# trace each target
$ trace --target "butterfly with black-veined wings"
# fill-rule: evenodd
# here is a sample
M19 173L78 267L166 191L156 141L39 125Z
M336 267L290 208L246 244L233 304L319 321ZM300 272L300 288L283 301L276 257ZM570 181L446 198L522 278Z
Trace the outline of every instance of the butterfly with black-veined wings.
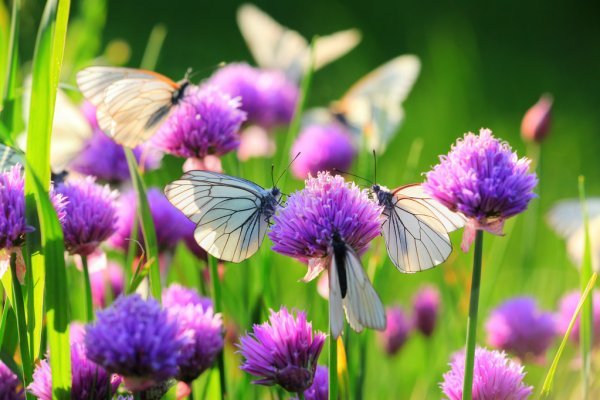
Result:
M335 338L340 337L344 323L344 312L349 323L353 330L360 332L366 327L381 330L386 328L386 314L382 303L365 272L359 257L354 250L345 243L337 232L332 239L333 254L328 270L329 285L330 319L331 334Z
M24 167L25 159L25 155L21 151L14 148L10 146L0 143L0 172L6 171L18 164L22 167Z
M276 187L265 189L253 182L240 178L214 172L197 170L185 173L180 179L169 184L165 189L165 193L170 202L180 210L197 225L194 236L199 245L212 256L225 261L240 262L248 258L258 251L281 198L281 191Z
M238 25L247 44L255 60L260 67L282 70L290 79L298 81L308 68L310 61L310 49L307 40L298 33L281 25L255 6L250 4L245 4L239 7L237 15ZM354 48L360 41L361 37L359 32L355 29L349 29L329 35L321 36L315 41L314 58L314 70L318 69L341 57Z
M184 97L186 87L190 84L186 76L182 81L176 82L160 74L147 70L117 67L94 66L84 69L77 74L77 83L85 98L93 104L97 109L98 122L101 129L118 143L128 147L133 148L152 137L157 130L173 109Z
M446 260L452 251L452 244L448 233L458 229L464 226L466 219L462 214L453 212L424 192L421 184L413 184L402 186L392 191L375 183L372 187L372 191L378 202L383 208L384 221L381 228L388 254L395 266L403 273L414 273L432 268Z
M355 140L356 145L383 153L391 140L400 127L404 119L402 104L410 92L419 74L420 64L418 57L411 55L402 55L389 61L372 71L353 85L339 101L333 103L329 109L318 108L308 111L303 118L305 123L322 123L337 119L349 128Z

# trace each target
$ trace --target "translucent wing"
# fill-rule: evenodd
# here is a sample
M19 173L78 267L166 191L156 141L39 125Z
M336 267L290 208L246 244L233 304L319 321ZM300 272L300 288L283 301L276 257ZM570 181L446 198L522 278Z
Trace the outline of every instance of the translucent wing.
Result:
M0 143L0 172L6 171L18 164L24 167L24 154L18 150L15 149L7 145Z
M267 203L273 204L276 200L270 192L250 181L222 174L206 171L190 171L182 176L182 178L168 185L165 190L166 197L189 218L197 225L195 232L195 238L201 247L214 257L227 261L240 262L250 257L259 249L269 225L269 220L272 215L263 205Z
M547 214L547 220L549 224L555 232L564 238L569 238L583 227L583 213L580 201L576 199L559 201ZM600 215L600 198L587 198L587 209L590 222Z
M386 319L385 310L376 292L363 269L362 265L358 256L351 248L346 247L346 261L345 265L347 280L347 292L342 301L345 312L350 325L355 331L360 332L366 327L381 330L385 329L386 325ZM333 265L331 269L336 269Z
M370 148L382 153L400 126L404 117L404 113L401 104L406 98L418 76L420 69L420 61L415 55L404 55L396 58L379 67L357 82L333 108L335 113L342 115L345 120L355 133L357 140L364 141Z
M385 219L382 225L382 233L384 237L388 254L394 264L401 272L410 273L422 271L433 267L445 261L452 251L452 245L446 228L438 216L437 208L432 209L429 203L422 198L416 198L410 197L403 193L403 188L394 191L390 204L385 205L383 213Z
M328 269L329 293L329 299L330 303L329 310L329 317L331 333L334 338L338 338L342 333L344 325L344 309L343 307L341 290L336 265L336 260L335 256L332 256L332 260L330 266Z
M257 64L262 67L283 70L291 79L298 80L307 69L310 61L310 54L307 40L298 33L281 25L254 5L244 4L238 10L237 17L238 25ZM360 41L360 33L353 28L326 36L320 37L315 44L315 69L318 69L339 58L355 47Z

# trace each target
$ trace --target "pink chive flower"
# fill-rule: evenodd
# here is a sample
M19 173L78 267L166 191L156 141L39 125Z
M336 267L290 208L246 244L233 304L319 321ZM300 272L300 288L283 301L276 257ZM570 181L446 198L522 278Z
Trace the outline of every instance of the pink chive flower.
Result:
M105 268L92 272L90 276L93 304L95 307L102 308L106 307L107 303L107 293L110 292L110 298L115 299L123 293L125 285L125 274L122 266L116 263L109 261Z
M0 360L0 399L5 400L25 400L25 394L21 383L19 379L15 373L11 370Z
M378 332L377 334L379 342L389 356L397 354L407 340L413 327L410 319L401 307L390 307L386 309L386 314L387 326L383 332Z
M413 299L413 323L414 327L427 337L432 335L436 326L441 301L439 290L433 286L424 286L416 293Z
M581 294L577 289L568 293L561 298L556 316L557 330L560 335L564 335L566 332L572 317L581 298ZM593 330L594 334L593 343L595 346L600 345L600 290L594 290L592 294L593 312ZM577 317L569 338L574 343L579 343L580 337L580 324L581 316Z
M524 140L531 142L541 143L548 135L551 121L551 114L553 101L552 96L546 94L541 96L537 103L530 108L524 116L521 125L521 135Z

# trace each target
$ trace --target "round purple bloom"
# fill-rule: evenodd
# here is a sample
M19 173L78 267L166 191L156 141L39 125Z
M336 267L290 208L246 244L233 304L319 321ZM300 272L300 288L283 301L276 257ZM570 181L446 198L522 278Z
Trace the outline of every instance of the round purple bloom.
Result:
M209 83L216 86L233 97L240 97L242 102L241 109L247 112L248 122L269 129L275 126L289 124L293 117L298 96L298 88L296 84L288 79L281 71L273 70L263 70L252 67L245 63L234 63L221 68L210 78Z
M214 86L192 87L187 88L184 98L161 127L153 139L154 143L160 148L171 154L182 157L203 158L208 155L223 155L239 147L239 139L238 134L242 124L246 119L246 113L240 109L240 99L223 92Z
M413 321L414 327L420 331L424 335L428 337L432 335L436 325L440 304L440 294L438 289L433 286L423 286L416 294L413 299Z
M154 188L150 188L147 192L147 196L151 213L156 230L158 246L160 251L165 251L173 249L195 226L183 213L170 203L161 190ZM134 191L130 191L121 195L117 212L118 219L117 226L117 231L109 239L109 243L114 247L126 250L129 245L129 241L132 236L132 228L137 212L137 195ZM143 242L143 236L140 227L137 236L139 242Z
M344 242L359 254L363 253L372 239L379 235L381 208L372 201L365 190L361 190L353 183L348 183L340 176L332 176L327 171L319 174L316 178L310 177L306 180L304 189L294 193L290 196L285 207L275 217L269 236L274 243L273 250L301 260L329 257L332 253L332 241L334 234L338 234Z
M31 232L34 229L26 224L25 211L24 180L21 174L22 166L16 165L9 170L1 173L0 178L0 249L11 249L22 245L27 232Z
M534 298L528 297L518 297L504 302L492 312L486 323L487 339L489 345L514 354L523 360L530 356L541 358L553 342L556 332L554 320L552 314L540 311Z
M523 368L519 363L508 358L504 352L492 351L478 347L475 353L475 359L472 396L473 400L503 399L518 400L525 400L531 395L533 388L524 384L523 379L525 375ZM461 400L462 398L465 364L465 355L463 350L452 355L451 370L443 375L444 381L439 385L449 400Z
M116 231L116 192L112 192L108 186L97 185L94 178L88 177L80 180L70 181L58 185L56 191L64 196L66 200L66 215L62 223L66 250L71 254L78 254L84 256L91 254L98 246Z
M317 368L312 385L304 392L304 396L305 400L329 400L329 389L328 385L329 381L328 374L328 368L324 366L320 365Z
M144 300L138 295L132 295L118 298L111 307L97 313L97 321L93 324L86 327L85 343L88 357L109 371L123 376L127 387L133 390L144 390L177 375L178 371L178 360L182 348L186 341L179 336L176 321L172 321L167 312L161 309L160 304L152 299Z
M313 124L308 126L302 130L292 147L291 154L292 158L299 154L299 155L292 165L291 169L294 175L300 179L304 179L309 175L315 175L320 171L345 171L349 169L356 153L350 135L343 126L337 123L330 123L325 125Z
M181 307L189 305L201 305L204 309L213 308L213 304L211 298L200 296L196 290L184 287L178 284L172 284L167 289L162 292L162 303L164 308L168 309L172 307Z
M182 382L190 383L198 377L203 372L211 366L219 353L223 350L224 343L223 326L221 314L214 314L212 306L206 308L201 304L188 303L187 305L173 305L169 307L165 306L170 316L177 324L180 336L186 338L186 343L182 348L178 361L179 373L176 378Z
M561 298L558 311L556 318L557 330L560 335L565 335L572 317L581 298L581 294L577 289L568 293ZM600 344L600 290L594 290L592 295L593 311L593 330L594 334L593 343L595 346ZM580 324L581 316L578 316L576 320L570 335L570 340L575 343L579 343L580 337Z
M123 147L115 142L97 127L97 122L95 118L95 107L94 109L93 120L89 121L95 127L93 133L78 156L68 164L68 170L77 172L83 175L89 175L108 182L117 182L129 180L130 176L128 166ZM149 143L136 147L133 151L135 158L144 170L152 170L158 168L163 154L155 148ZM86 117L91 111L86 111Z
M111 374L91 361L86 357L84 344L80 343L71 343L71 350L72 378L72 388L71 399L78 400L103 400L111 397L116 393L117 389L121 382L121 378ZM51 367L48 360L42 360L35 370L33 376L33 381L28 387L28 391L41 400L52 400L52 376Z
M254 381L254 383L264 385L280 385L287 391L297 393L303 392L312 385L317 366L317 361L324 344L326 336L323 332L313 332L311 323L306 321L306 313L298 312L296 318L283 307L278 312L271 311L269 321L259 325L254 325L252 333L242 336L238 346L239 352L245 359L241 369L251 374L262 378Z
M106 294L108 289L113 299L117 298L123 292L125 284L125 279L123 267L120 265L109 261L105 269L98 270L91 273L90 276L93 304L99 308L104 308L107 304Z
M377 334L380 342L388 355L394 355L400 350L408 338L412 329L412 325L409 318L401 307L390 307L386 309L386 315L387 325L384 331Z
M24 400L25 396L22 385L19 379L16 374L12 371L0 360L0 399L5 400Z
M427 179L423 186L425 191L451 210L463 213L469 220L465 228L463 239L463 250L467 251L475 235L476 230L483 229L495 234L501 234L505 219L522 212L526 209L530 200L535 197L533 190L537 183L536 173L529 173L530 160L523 158L519 159L508 143L497 140L489 129L481 129L479 135L468 133L454 145L448 155L440 157L441 162L426 174Z

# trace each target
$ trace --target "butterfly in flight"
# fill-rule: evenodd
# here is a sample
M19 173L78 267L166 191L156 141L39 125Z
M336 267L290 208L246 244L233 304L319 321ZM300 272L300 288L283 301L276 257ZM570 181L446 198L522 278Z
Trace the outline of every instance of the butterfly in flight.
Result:
M225 261L240 262L252 256L260 247L282 195L277 186L267 190L248 180L219 173L199 170L186 172L182 177L166 186L165 193L170 202L185 214L196 226L194 236L199 245L212 256Z
M382 154L391 140L400 127L404 119L402 104L410 92L420 72L420 62L417 56L411 55L402 55L387 62L371 72L354 84L344 95L341 99L333 103L329 109L318 108L308 111L304 117L304 123L322 123L337 120L345 125L351 132L357 145L361 147L365 146Z
M254 59L260 67L265 68L282 70L290 79L298 81L309 67L311 55L308 41L298 33L281 25L255 6L250 4L245 4L239 7L237 15L238 25ZM318 69L341 57L354 48L360 41L361 37L359 32L353 28L329 35L321 36L315 41L314 58L314 70Z
M458 229L464 226L466 219L463 215L452 211L425 193L420 184L410 184L391 190L376 184L372 188L373 195L383 208L384 221L381 228L388 254L395 266L403 273L412 273L429 269L445 261L452 251L452 244L448 233Z
M333 254L329 268L328 267L331 335L335 338L340 337L344 324L344 313L353 330L360 332L366 327L384 331L386 324L386 316L384 307L363 268L360 258L354 250L343 241L339 234L334 234L332 241Z
M184 97L186 88L190 84L186 76L182 81L176 82L160 74L146 70L118 67L95 66L84 69L77 74L77 83L85 98L93 104L97 109L98 122L101 129L118 143L128 147L133 148L152 137L157 130L170 113Z

